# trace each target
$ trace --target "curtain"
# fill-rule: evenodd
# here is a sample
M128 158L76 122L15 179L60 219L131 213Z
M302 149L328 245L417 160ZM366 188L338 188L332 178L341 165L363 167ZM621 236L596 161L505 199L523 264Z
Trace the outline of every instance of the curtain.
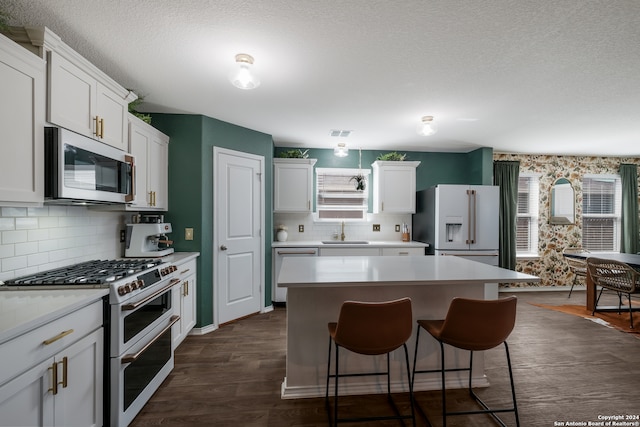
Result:
M633 164L620 164L620 171L622 190L621 234L620 249L620 253L630 253L635 254L640 251L639 239L638 216L638 186L637 165Z
M500 189L499 226L499 267L515 270L516 264L516 224L519 170L520 161L494 161L494 185L498 185Z

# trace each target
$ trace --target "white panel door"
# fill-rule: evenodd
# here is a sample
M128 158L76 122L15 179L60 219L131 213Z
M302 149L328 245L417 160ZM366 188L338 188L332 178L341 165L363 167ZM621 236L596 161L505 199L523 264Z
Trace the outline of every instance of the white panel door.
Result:
M214 264L217 290L217 297L214 305L218 311L218 324L224 323L260 311L262 306L263 256L261 230L263 222L263 186L261 179L264 168L264 157L228 150L214 148L215 179L214 184L214 240L216 247L214 251L216 260Z

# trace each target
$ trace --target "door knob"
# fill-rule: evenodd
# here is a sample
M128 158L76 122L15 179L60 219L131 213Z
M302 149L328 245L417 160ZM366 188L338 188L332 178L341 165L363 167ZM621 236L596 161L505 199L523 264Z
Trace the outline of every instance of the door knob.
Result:
M224 245L221 245L220 248L221 251L226 251L227 249L228 248Z

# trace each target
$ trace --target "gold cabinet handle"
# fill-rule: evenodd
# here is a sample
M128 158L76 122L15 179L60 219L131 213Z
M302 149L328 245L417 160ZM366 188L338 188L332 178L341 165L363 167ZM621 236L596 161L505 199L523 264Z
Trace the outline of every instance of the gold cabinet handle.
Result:
M100 133L99 126L99 118L100 117L96 116L94 118L94 125L95 129L94 134L96 137L99 137Z
M181 275L186 273L190 271L190 269L187 269L180 272Z
M153 192L151 191L149 191L149 206L153 206Z
M49 345L53 343L74 332L74 329L70 329L66 331L64 331L55 336L44 341L43 342L44 345Z
M47 390L48 392L52 392L53 395L57 395L58 391L58 387L57 368L57 363L53 362L51 366L47 369L52 371L52 387Z
M100 133L99 137L102 139L104 139L104 119L102 118L100 118Z
M62 377L62 381L58 383L58 384L62 385L63 389L67 387L67 383L68 375L67 376L68 368L68 358L65 356L62 361L63 372Z

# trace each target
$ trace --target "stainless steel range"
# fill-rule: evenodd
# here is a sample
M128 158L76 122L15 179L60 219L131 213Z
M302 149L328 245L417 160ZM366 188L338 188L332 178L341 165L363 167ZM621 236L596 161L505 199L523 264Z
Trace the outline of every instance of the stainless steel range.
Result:
M105 359L105 366L109 371L109 381L105 381L105 395L110 397L104 412L109 415L108 426L127 426L137 414L173 368L174 364L172 345L171 326L180 319L171 307L173 287L181 281L175 277L176 267L157 258L153 259L126 259L105 261L96 260L5 281L6 289L66 289L70 287L85 288L109 288L109 301L107 329L108 342L104 343L109 352Z

